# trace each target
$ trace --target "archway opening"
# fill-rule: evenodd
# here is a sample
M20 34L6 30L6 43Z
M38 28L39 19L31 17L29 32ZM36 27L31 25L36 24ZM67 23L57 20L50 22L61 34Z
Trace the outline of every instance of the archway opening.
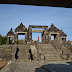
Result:
M66 41L66 38L62 38L63 41Z
M12 37L9 37L9 44L12 44Z
M58 34L51 34L51 40L55 40L55 39L57 35Z
M39 38L39 42L42 42L42 33L38 32L32 32L32 40L34 41L38 41L38 36Z
M25 33L18 33L18 43L21 44L25 43Z

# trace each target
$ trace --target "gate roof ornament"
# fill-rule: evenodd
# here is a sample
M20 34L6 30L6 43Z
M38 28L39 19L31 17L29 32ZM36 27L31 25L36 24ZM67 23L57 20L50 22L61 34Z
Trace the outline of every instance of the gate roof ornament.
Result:
M57 32L60 31L59 29L54 26L54 25L53 23L49 29L49 31Z
M14 36L14 31L13 33L12 27L9 32L8 31L7 36Z
M67 36L61 29L60 31L60 36Z
M15 30L15 32L27 32L27 28L24 26L22 22L21 23Z

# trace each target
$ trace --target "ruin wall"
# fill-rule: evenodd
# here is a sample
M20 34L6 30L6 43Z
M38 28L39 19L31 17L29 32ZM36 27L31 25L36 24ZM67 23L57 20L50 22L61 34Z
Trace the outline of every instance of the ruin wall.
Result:
M28 59L29 47L29 45L0 45L0 60L15 60L15 55L17 51L17 47L19 49L18 54L17 52L18 60L24 60Z

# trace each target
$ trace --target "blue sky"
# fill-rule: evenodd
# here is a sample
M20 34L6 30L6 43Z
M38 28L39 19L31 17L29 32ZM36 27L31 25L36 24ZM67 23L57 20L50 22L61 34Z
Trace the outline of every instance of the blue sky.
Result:
M58 28L63 30L68 36L67 35L67 40L72 40L72 8L66 8L52 7L36 6L22 5L16 5L8 4L10 5L6 4L0 4L0 34L2 34L2 36L5 36L12 26L13 30L14 32L14 30L21 22L28 28L29 25L45 25L49 26L48 29L52 23ZM35 33L33 33L33 40L37 40L38 36L41 36L41 34Z

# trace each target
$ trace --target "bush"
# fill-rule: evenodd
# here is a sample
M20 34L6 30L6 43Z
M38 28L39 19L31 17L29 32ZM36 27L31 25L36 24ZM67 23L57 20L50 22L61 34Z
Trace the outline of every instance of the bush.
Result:
M6 44L7 42L7 36L3 36L5 37L2 37L2 44Z
M20 39L22 40L18 40L19 43L24 43L24 40Z
M0 45L2 45L2 35L0 33Z
M3 36L3 38L1 34L0 35L0 45L5 44L6 44L7 40L7 36Z

